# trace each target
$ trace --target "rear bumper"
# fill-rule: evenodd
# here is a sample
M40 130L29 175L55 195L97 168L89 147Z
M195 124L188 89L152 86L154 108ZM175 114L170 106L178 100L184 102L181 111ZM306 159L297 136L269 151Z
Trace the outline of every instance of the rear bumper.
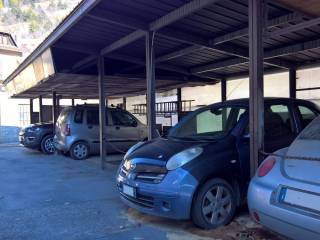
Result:
M251 213L255 212L259 214L260 219L260 223L266 227L283 235L287 236L293 239L309 239L320 240L320 217L313 216L309 214L302 214L300 210L300 212L280 204L274 203L274 199L276 194L276 190L254 179L251 183L248 192L248 202L249 208Z
M69 151L73 143L72 139L68 139L68 137L65 137L63 140L59 139L55 136L54 139L54 145L55 147L58 151L67 152Z
M125 178L118 174L117 182L119 193L123 202L130 207L147 214L175 219L190 219L190 212L194 193L198 183L195 178L183 169L178 169L168 173L161 183L156 184L150 183L143 183L138 181L134 181ZM136 188L136 197L130 197L122 192L123 183Z

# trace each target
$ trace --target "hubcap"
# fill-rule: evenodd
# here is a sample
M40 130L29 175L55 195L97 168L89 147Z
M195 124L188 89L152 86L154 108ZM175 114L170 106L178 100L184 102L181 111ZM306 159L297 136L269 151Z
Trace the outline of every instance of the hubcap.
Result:
M82 144L77 144L74 149L74 154L77 158L81 159L85 157L87 154L88 149L87 149L86 145Z
M206 193L202 203L202 212L205 218L208 223L216 225L220 224L225 221L228 217L232 209L232 207L231 194L229 190L223 186L214 186Z
M45 150L49 153L53 153L55 150L53 139L54 138L48 138L45 142Z

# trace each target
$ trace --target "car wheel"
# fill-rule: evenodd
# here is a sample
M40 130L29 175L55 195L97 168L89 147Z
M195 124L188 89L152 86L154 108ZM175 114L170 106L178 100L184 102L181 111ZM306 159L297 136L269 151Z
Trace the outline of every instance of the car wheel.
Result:
M206 182L200 189L194 201L192 208L192 219L195 225L204 229L213 229L227 224L231 221L234 216L236 207L236 197L233 188L225 181L221 179L213 179Z
M48 135L44 137L41 142L41 151L46 154L53 154L55 152L55 148L54 143L53 135Z
M88 158L89 154L89 147L87 143L83 142L78 142L74 144L73 144L70 150L70 154L71 158L75 159L76 160L83 160Z

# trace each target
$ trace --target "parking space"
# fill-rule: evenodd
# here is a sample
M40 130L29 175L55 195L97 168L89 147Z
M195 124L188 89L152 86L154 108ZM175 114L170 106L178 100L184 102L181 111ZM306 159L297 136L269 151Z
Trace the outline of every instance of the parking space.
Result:
M100 163L98 157L93 157L86 161L75 161L60 155L53 155L49 156L14 145L0 145L0 240L15 239L31 240L42 239L117 239L168 239L172 240L187 239L281 239L275 235L257 225L251 221L245 208L240 210L235 220L228 226L210 231L203 231L196 228L188 221L176 221L144 215L126 207L121 203L116 189L115 176L121 155L112 155L107 158L112 163L106 164L106 171L99 170ZM246 238L247 233L253 236L250 238Z

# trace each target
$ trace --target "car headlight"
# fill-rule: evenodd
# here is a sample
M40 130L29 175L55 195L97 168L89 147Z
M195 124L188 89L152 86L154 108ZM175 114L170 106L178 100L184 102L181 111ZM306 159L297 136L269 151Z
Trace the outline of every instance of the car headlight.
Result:
M39 132L41 129L38 127L33 128L35 127L31 128L27 128L26 131L27 132L32 133Z
M124 159L128 159L126 158L132 153L143 144L145 143L143 142L139 142L137 143L130 148L127 152L124 157Z
M201 147L194 147L187 149L176 154L170 158L166 165L166 168L169 170L174 170L186 164L192 160L197 157L203 152L203 148Z

